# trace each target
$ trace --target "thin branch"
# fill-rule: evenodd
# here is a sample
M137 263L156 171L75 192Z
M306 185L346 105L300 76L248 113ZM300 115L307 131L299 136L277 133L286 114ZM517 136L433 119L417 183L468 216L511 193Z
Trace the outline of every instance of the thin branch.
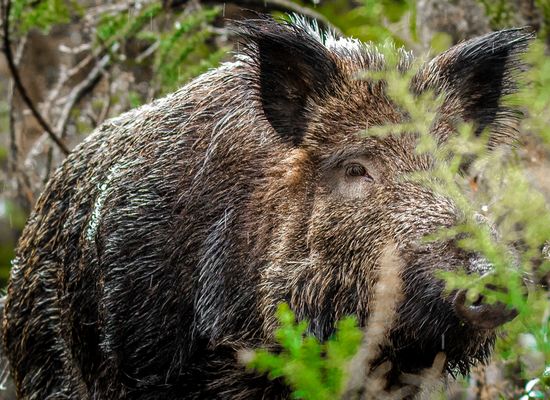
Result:
M61 138L65 137L67 125L72 111L76 103L88 93L91 92L100 80L101 75L111 58L110 55L105 55L93 68L88 74L86 78L77 85L73 87L70 93L65 98L64 104L58 119L56 126L56 131L60 132ZM51 172L51 168L53 161L53 155L52 148L48 146L45 171L45 175L42 181L44 185L49 180ZM80 69L69 71L68 77L69 76L81 70L86 64L82 64ZM58 82L64 85L69 78L66 76Z
M60 97L60 92L71 79L78 74L80 74L84 69L88 67L90 63L96 59L92 53L83 59L75 66L67 70L65 66L63 65L60 66L60 76L57 81L53 89L49 92L48 96L48 100L46 102L46 115L51 116L51 110L55 102L56 106L64 102L66 100Z
M155 53L155 52L160 46L160 40L157 40L150 46L136 57L136 63L140 63L147 58Z
M34 203L34 199L31 188L30 180L24 168L19 168L19 160L20 150L17 141L17 137L15 127L14 104L14 97L15 89L13 80L11 80L8 89L8 99L7 101L9 108L8 114L9 120L8 124L9 128L10 153L9 162L9 171L15 184L15 195L19 197L24 208L28 211L30 206ZM19 65L27 42L27 36L25 35L20 41L17 47L15 55L15 60L16 65Z
M10 73L17 89L22 99L29 109L37 121L46 132L51 139L60 149L64 155L68 155L69 151L65 144L62 141L54 132L37 109L30 98L22 82L17 68L15 64L11 48L9 26L9 17L11 9L11 0L4 0L0 2L2 10L3 33L2 48L5 55Z
M95 126L99 125L100 124L107 119L108 116L111 109L112 103L113 92L111 76L107 71L103 73L107 82L107 88L108 86L106 100L103 108L96 122Z
M99 81L101 77L101 73L111 60L110 55L105 55L94 67L90 72L86 78L73 88L67 98L56 127L58 132L60 132L62 137L64 136L68 120L71 112L75 104L85 95L92 90Z
M18 162L18 155L19 151L17 143L17 137L15 129L14 104L14 97L15 92L14 81L11 80L8 87L8 97L7 101L9 109L8 111L9 123L9 130L10 152L11 153L10 160L10 172L14 174L17 170ZM25 35L21 40L17 48L14 62L19 66L27 40L27 36Z
M51 174L53 159L53 149L50 144L49 146L48 144L48 148L46 160L46 167L44 168L45 172L44 176L42 180L42 187L44 187L47 183L50 178Z

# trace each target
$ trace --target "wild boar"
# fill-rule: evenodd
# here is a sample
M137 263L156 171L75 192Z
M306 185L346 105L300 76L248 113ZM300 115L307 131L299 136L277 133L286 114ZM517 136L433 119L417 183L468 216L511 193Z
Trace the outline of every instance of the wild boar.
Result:
M378 361L391 361L387 386L399 385L400 373L415 373L431 365L445 335L446 369L466 373L470 365L486 359L493 345L495 327L513 316L505 309L486 304L469 307L462 296L446 297L435 271L465 269L471 274L483 273L488 266L479 255L461 250L454 241L422 242L423 236L462 221L454 202L417 182L401 178L410 173L433 169L434 157L414 151L419 137L414 133L381 137L365 135L365 127L404 121L408 116L386 95L384 82L357 78L362 70L379 71L387 67L382 54L373 46L351 39L336 38L299 19L288 24L262 17L237 24L243 43L235 59L203 75L172 94L106 122L73 151L49 181L21 236L11 274L3 323L3 339L19 398L122 399L232 399L287 398L289 391L282 383L246 371L235 359L239 349L273 345L274 313L279 302L287 302L299 319L309 319L309 332L324 341L334 332L336 320L353 314L362 326L367 325L379 258L390 242L401 264L402 298ZM431 88L446 97L430 132L442 143L455 132L456 121L471 121L479 131L490 129L494 143L505 142L515 134L512 121L517 116L502 104L502 97L513 90L513 74L531 36L526 30L514 29L493 33L458 45L427 62L415 75L411 89L415 94ZM412 54L399 50L399 70L411 69Z

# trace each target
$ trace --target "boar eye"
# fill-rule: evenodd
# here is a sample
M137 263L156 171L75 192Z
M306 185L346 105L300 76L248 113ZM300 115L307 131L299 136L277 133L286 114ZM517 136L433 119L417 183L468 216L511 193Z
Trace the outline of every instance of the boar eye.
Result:
M356 163L353 163L346 166L346 176L351 177L363 177L369 180L370 181L372 181L372 177L368 174L365 168L365 167L360 164Z

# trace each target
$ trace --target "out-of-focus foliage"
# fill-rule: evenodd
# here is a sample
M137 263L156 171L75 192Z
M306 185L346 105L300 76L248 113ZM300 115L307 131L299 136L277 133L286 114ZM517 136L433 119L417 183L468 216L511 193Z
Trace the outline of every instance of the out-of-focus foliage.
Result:
M414 0L383 0L379 1L367 0L362 0L361 6L350 9L348 0L338 0L320 2L317 9L328 17L330 21L341 29L347 35L355 37L365 41L380 43L390 39L398 45L408 44L411 42L410 38L416 38L416 8Z
M158 72L157 77L158 83L164 92L174 90L181 84L198 75L214 65L218 64L227 52L228 48L222 48L208 53L205 43L213 34L212 30L200 29L205 23L209 23L220 14L220 9L214 8L197 12L175 23L174 29L170 32L161 34L159 49L155 55L155 68ZM200 46L207 56L200 59L198 63L188 62L192 54ZM187 36L187 40L182 40L183 36Z
M523 7L524 12L528 18L528 23L534 22L540 25L540 33L541 38L547 38L550 34L550 2L546 0L521 0L517 1L503 0L476 0L483 6L490 21L491 25L494 29L501 29L513 25L517 25L518 8Z
M542 32L544 36L546 38L550 37L550 3L546 0L537 0L535 1L539 9L540 9L544 24Z
M213 36L213 30L206 28L220 13L220 8L211 8L201 9L187 15L183 15L174 19L166 29L159 29L153 25L153 20L165 18L161 4L154 2L146 6L136 14L115 12L102 15L96 31L97 43L112 52L114 56L123 57L120 61L124 61L124 45L133 40L138 40L149 46L154 60L152 64L154 81L150 83L156 86L159 94L173 91L191 78L218 64L221 59L228 52L228 48L211 49L205 42ZM135 60L139 64L143 60Z
M496 28L501 28L510 23L512 19L514 12L510 1L504 0L478 0L485 8L487 14L490 18L491 24Z
M56 24L61 24L69 22L72 14L77 13L82 13L77 1L73 0L68 1L64 0L46 0L42 1L26 0L13 0L11 7L12 7L10 15L11 25L15 27L17 33L22 34L26 33L32 29L37 29L47 33L52 26Z

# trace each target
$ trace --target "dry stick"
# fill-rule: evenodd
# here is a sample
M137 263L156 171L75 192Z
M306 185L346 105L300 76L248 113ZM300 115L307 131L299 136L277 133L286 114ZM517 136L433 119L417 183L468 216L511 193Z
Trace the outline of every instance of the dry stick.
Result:
M100 113L95 124L97 126L107 119L108 116L111 109L113 92L111 76L108 71L104 71L104 76L107 82L107 87L108 85L106 100L105 104Z
M435 389L443 384L442 378L441 378L445 370L447 358L445 352L438 352L435 357L431 367L425 369L417 374L403 373L399 379L404 383L410 385L410 387L416 387L420 389L420 391L417 395L418 398L429 398L428 395L434 392Z
M93 90L100 80L102 73L112 58L110 55L104 55L100 60L88 74L86 78L73 88L69 94L64 98L65 102L58 121L56 125L56 130L61 133L61 137L64 137L70 114L75 105L80 99ZM48 152L46 171L46 174L43 180L44 184L49 178L51 166L53 158L50 152ZM33 149L29 154L26 162L39 152L40 150L34 151ZM42 141L38 141L34 147L35 149L39 149L42 144ZM79 70L85 66L84 64L80 65ZM65 83L68 79L64 79Z
M52 167L53 159L53 148L50 146L48 146L46 161L46 164L44 177L42 180L42 186L44 187L47 183L49 181Z
M9 107L9 130L10 150L11 154L10 161L10 172L15 173L17 169L18 161L18 154L19 150L17 144L17 139L15 130L14 105L14 97L15 91L14 82L12 79L9 84L8 91L8 98L7 102ZM21 40L16 51L15 58L14 62L19 66L27 40L26 34Z
M57 106L57 104L61 103L63 99L58 97L61 91L64 87L66 83L90 64L94 60L94 56L95 55L91 54L87 56L75 66L67 70L64 70L64 66L61 65L60 77L57 81L54 87L50 91L48 95L48 99L46 103L46 115L51 116L51 110L54 102Z
M19 156L20 150L17 143L17 137L15 128L14 105L14 96L15 92L14 81L11 79L8 89L8 98L7 102L9 108L8 113L9 123L8 121L10 146L9 171L15 181L16 186L15 188L17 196L26 200L27 206L30 206L34 201L32 193L30 179L24 168L19 168ZM16 65L19 65L27 42L27 36L24 36L18 45L15 56L15 61Z
M93 89L100 80L102 72L111 60L110 54L103 56L90 72L87 77L72 89L62 110L60 118L56 127L58 132L60 132L62 137L64 136L70 114L74 106L79 100Z
M100 4L96 6L92 5L91 7L86 9L86 12L84 16L84 20L94 21L100 16L109 13L115 13L120 15L123 13L127 12L130 8L135 6L134 2L128 1L123 3L105 4Z
M383 250L378 262L379 268L379 276L374 288L374 294L370 313L364 335L363 342L358 352L351 361L348 367L350 375L347 384L345 393L343 397L347 399L354 399L361 390L365 390L364 396L379 396L385 387L384 376L392 366L388 362L383 364L371 371L372 363L379 357L381 348L387 343L388 335L397 317L397 307L403 297L401 273L403 269L403 262L397 253L397 246L391 242Z
M9 29L9 17L11 9L11 0L7 0L3 1L0 1L2 8L3 32L2 49L5 55L9 69L16 87L22 99L38 122L47 133L51 139L60 149L64 155L68 155L69 151L60 138L56 135L37 109L30 98L21 80L18 69L15 64L11 48Z

